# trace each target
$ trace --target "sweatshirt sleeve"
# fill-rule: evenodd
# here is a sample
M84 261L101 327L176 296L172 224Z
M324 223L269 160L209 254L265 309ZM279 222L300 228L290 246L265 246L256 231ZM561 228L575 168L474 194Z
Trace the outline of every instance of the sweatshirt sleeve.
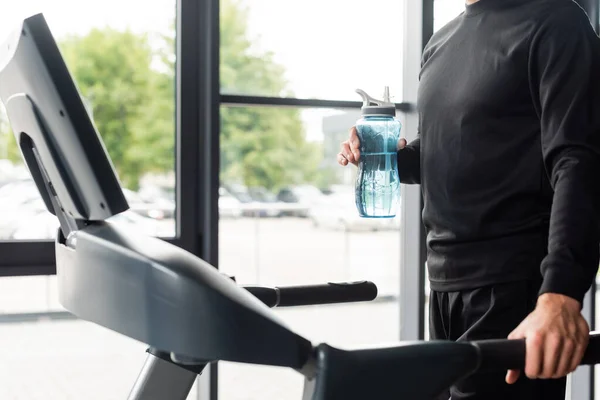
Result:
M540 117L541 141L544 167L554 192L549 226L548 253L541 265L543 281L540 293L557 293L571 297L581 302L594 279L598 269L600 230L599 210L600 199L600 41L583 10L570 1L562 10L556 10L543 21L531 38L529 60L530 84L535 106Z
M397 154L399 178L401 183L406 184L420 184L421 179L420 170L420 138L419 136L412 141L403 149L399 150Z

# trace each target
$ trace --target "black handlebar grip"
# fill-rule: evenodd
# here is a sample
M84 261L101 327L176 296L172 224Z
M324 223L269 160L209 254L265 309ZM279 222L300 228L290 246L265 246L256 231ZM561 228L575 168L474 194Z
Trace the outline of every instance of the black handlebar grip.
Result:
M522 370L525 364L526 346L525 340L493 339L495 340L485 340L473 342L474 345L479 348L480 356L480 363L479 370L507 370L511 369L518 370Z
M261 287L249 286L244 288L266 305L272 308L277 306L279 301L279 295L276 289L268 287Z
M525 367L526 351L526 343L524 339L514 340L499 339L497 340L486 340L473 342L474 345L479 348L481 361L479 370L489 369L507 369L521 370ZM580 365L591 365L600 363L600 333L592 332L590 335L588 344Z
M284 307L314 305L352 302L369 301L374 300L377 296L377 288L374 283L366 281L358 282L336 283L330 283L319 285L293 286L269 288L267 287L243 287L269 307Z
M311 305L354 302L369 301L374 300L377 296L377 288L374 283L366 281L358 282L336 283L329 283L321 285L297 286L282 287L278 288L280 295L279 307Z
M592 365L600 363L600 332L591 332L590 335L587 347L581 362L580 365Z

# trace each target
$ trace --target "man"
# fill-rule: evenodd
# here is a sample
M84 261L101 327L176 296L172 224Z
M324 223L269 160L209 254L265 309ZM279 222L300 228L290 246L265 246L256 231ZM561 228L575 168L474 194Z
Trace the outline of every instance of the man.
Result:
M527 358L524 371L479 373L455 385L441 399L565 399L565 376L576 368L586 348L589 328L581 313L581 303L596 274L599 260L600 150L600 42L583 10L571 0L470 0L463 13L435 34L424 50L419 90L419 136L409 144L401 139L397 156L401 182L421 185L424 201L423 219L427 233L428 267L432 290L430 298L430 327L432 339L467 340L508 337L526 339ZM340 165L357 164L360 157L359 141L354 127L338 158Z

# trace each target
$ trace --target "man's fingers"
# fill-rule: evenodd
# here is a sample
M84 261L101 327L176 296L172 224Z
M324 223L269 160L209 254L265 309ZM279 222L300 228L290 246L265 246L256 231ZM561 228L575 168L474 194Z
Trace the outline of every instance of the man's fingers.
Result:
M552 378L558 373L560 373L559 368L559 364L561 360L561 355L565 342L558 334L550 334L545 337L543 348L543 362L541 374L540 378L548 379Z
M507 373L506 378L507 379L505 379L508 384L512 384L516 383L520 375L520 371L516 370L509 370Z
M507 338L510 340L523 339L525 338L525 330L524 332L525 321L524 321L518 326L509 334Z
M508 336L508 339L511 340L523 339L524 337L523 323L516 327ZM507 374L505 379L508 384L512 384L516 383L519 378L522 372L518 370L508 370Z
M357 163L360 158L360 140L357 132L356 127L352 127L351 131L350 132L350 137L348 141L349 147L350 150L353 155L353 163Z
M589 326L585 320L582 317L579 326L578 341L576 342L572 357L569 361L569 372L574 371L580 364L589 343Z
M398 140L398 150L401 150L406 147L407 143L406 139L402 138Z
M348 142L353 150L358 149L360 145L360 141L358 137L358 133L356 127L353 126L350 131L349 139Z
M536 332L526 337L526 360L525 373L530 379L534 379L541 375L542 371L544 356L544 336Z
M357 164L359 159L360 159L360 150L357 148L353 148L348 141L342 143L341 149L341 153L350 163Z
M348 162L352 163L356 163L357 161L356 154L352 150L348 142L343 142L341 148L341 154L346 158Z
M566 340L563 344L558 364L557 369L552 377L556 379L564 376L573 371L572 367L574 356L576 352L576 343L570 340Z
M346 166L348 163L348 161L340 152L337 157L339 165Z
M579 345L577 346L576 346L571 357L572 358L570 358L564 361L568 362L568 373L573 372L579 365L580 364L586 350L587 346Z

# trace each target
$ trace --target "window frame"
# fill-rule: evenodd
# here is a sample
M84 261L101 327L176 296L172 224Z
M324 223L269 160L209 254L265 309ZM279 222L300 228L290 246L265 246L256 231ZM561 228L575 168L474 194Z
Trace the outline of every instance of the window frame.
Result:
M359 101L347 101L331 99L310 99L291 97L256 96L248 95L222 94L219 87L217 110L217 114L221 106L257 106L315 108L353 109L358 110L363 104ZM403 46L400 51L404 51L404 64L420 64L422 45L407 58L406 49L407 45L414 46L404 37L421 37L424 45L433 32L433 0L422 0L419 6L423 10L422 17L417 19L416 23L406 24L411 18L407 17L406 11L412 9L410 0L397 0L405 5L403 40ZM406 279L401 282L401 292L410 291L414 300L412 308L408 315L404 312L407 307L402 307L400 322L402 327L408 323L415 323L419 338L423 338L424 326L424 307L425 301L424 290L414 288L424 288L424 273L411 274L411 279ZM416 247L405 247L409 257L402 256L402 261L398 267L403 271L415 271L422 270L418 265L424 265L424 235L416 238L417 242ZM198 400L218 400L218 365L211 365L209 377L201 377L198 389ZM416 114L416 90L412 91L417 86L411 84L408 91L403 88L405 102L395 103L396 109L404 114L406 118L414 118ZM220 129L214 129L204 133L213 136L213 142L217 143L216 151L207 156L217 158L216 164L218 169L220 149L219 143ZM207 9L207 14L219 6L219 0L199 0ZM218 244L218 217L210 231L215 235L213 241ZM220 63L208 62L214 69L211 76L218 76ZM417 79L404 71L403 86L406 86L406 79L416 80ZM405 229L401 233L401 242L405 243L405 238L409 237L414 238L413 234L407 235ZM209 23L216 23L218 27L220 18L218 12ZM209 189L213 192L218 193L219 182L217 178L216 186ZM218 257L211 258L213 266L218 267ZM403 219L406 209L403 198ZM212 128L219 126L216 120ZM420 215L420 212L412 212L413 215ZM419 216L416 226L420 224ZM422 202L418 193L417 198Z
M360 102L348 101L220 94L219 66L219 0L176 0L177 13L176 58L176 179L176 237L165 240L195 254L218 268L218 203L220 143L219 114L221 106L256 106L357 109L361 106ZM401 340L423 339L424 332L425 238L419 211L423 205L420 191L412 189L403 199L403 216L405 223L401 236L403 249L401 263ZM397 110L404 112L409 124L414 123L416 98L415 65L419 63L422 49L433 33L433 16L434 0L409 1L399 0L404 2L406 27L404 31L403 45L405 69L403 90L405 102L396 104ZM56 274L54 245L53 241L0 241L0 277L42 275ZM594 378L593 366L573 375L570 395L573 400L594 399ZM198 400L218 399L218 372L215 364L199 378ZM576 0L588 13L598 32L599 0ZM595 285L586 299L586 315L595 329ZM419 235L408 235L410 228L418 230ZM421 37L418 43L407 38ZM409 50L413 46L420 46L417 50Z
M176 183L176 236L165 240L197 255L218 268L218 200L220 157L220 106L261 106L315 108L360 109L362 102L353 101L236 95L220 93L219 0L176 0L177 14L176 33L176 155L175 159ZM0 241L0 276L56 275L54 241ZM197 390L198 400L216 400L218 396L218 367L214 363L199 379ZM425 37L433 24L433 13L427 12L419 23L411 24L410 37ZM396 103L397 110L408 115L417 112L413 102ZM433 11L433 0L422 0L424 9ZM406 4L409 0L397 0ZM418 51L414 56L420 58Z

